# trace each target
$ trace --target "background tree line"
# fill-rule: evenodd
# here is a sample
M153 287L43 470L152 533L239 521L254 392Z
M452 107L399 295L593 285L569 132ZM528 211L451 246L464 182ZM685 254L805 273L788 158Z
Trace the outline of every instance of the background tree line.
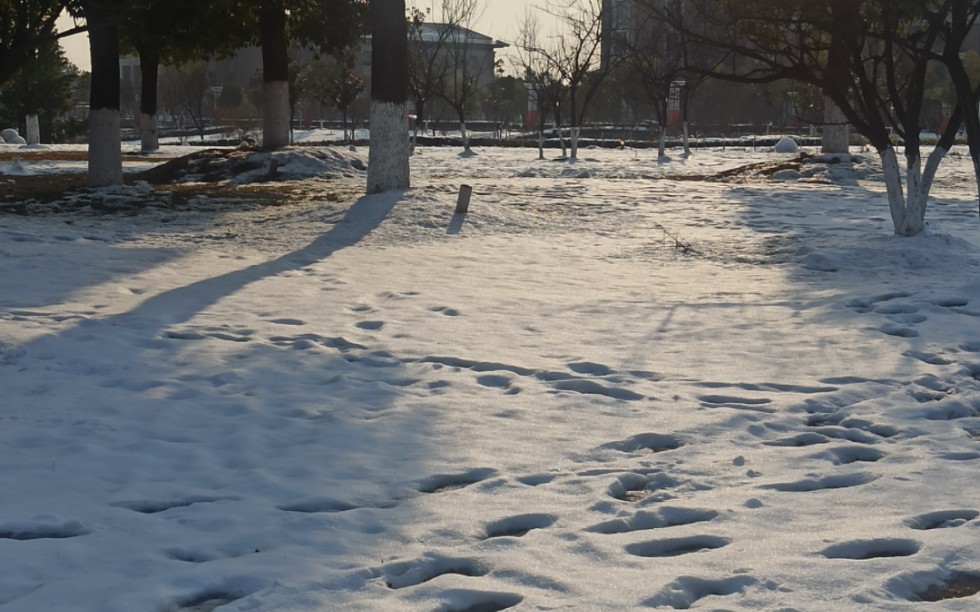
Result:
M960 51L980 11L979 0L829 0L820 4L801 0L632 0L628 21L615 12L623 3L594 0L551 0L544 8L560 26L557 36L543 37L532 13L525 18L514 60L525 89L537 105L539 135L549 122L569 137L569 156L575 158L582 126L615 115L656 127L662 144L671 111L682 114L685 137L691 108L703 115L721 109L792 106L797 117L819 117L824 109L834 109L878 152L883 164L896 234L913 235L922 231L928 193L935 170L961 127L967 136L980 192L980 129L977 57ZM122 180L118 149L120 51L133 50L141 59L143 147L155 148L159 65L184 65L252 44L262 49L262 96L253 96L263 115L263 145L273 148L287 144L297 88L331 93L321 99L345 109L362 85L348 73L345 59L290 73L289 48L303 46L325 57L346 58L366 31L370 7L395 12L406 31L407 86L419 126L440 106L454 115L467 148L467 121L478 107L499 110L505 124L509 98L518 96L518 83L501 81L482 93L478 84L488 67L475 65L466 34L479 16L478 0L445 0L431 38L422 40L427 14L405 14L403 2L352 0L217 0L213 2L142 0L0 0L0 80L9 81L23 64L47 58L41 49L56 37L53 18L66 9L90 32L92 68L89 108L90 181L98 186ZM941 120L947 124L930 155L923 160L921 134ZM899 168L896 139L902 143L905 169ZM740 93L746 102L732 103Z

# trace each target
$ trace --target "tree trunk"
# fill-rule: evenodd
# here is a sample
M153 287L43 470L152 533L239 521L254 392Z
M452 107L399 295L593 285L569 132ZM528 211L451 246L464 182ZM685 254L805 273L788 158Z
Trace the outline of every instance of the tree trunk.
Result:
M822 128L821 152L833 154L838 153L849 153L849 136L846 118L839 108L829 97L824 97L824 124Z
M896 235L908 237L917 235L923 231L925 226L924 220L929 193L940 163L948 151L945 147L937 146L929 156L923 169L918 151L908 151L906 157L906 187L907 193L903 193L902 179L896 152L891 146L878 150L882 164L889 206Z
M464 148L464 152L469 152L471 151L468 132L467 130L465 121L461 119L460 122L461 140Z
M544 146L545 138L544 134L545 126L545 118L544 113L539 111L538 120L538 144L539 160L544 160Z
M119 35L117 26L112 21L112 15L104 15L86 4L86 14L89 24L90 53L92 69L90 95L88 182L93 187L121 184L123 180L120 125Z
M262 0L260 15L260 31L262 50L263 72L263 149L277 149L289 145L291 106L289 92L289 70L288 43L286 35L286 15L283 0Z
M572 125L570 128L570 153L569 158L573 160L577 159L578 146L579 142L579 127L576 125Z
M369 161L367 183L367 193L376 193L410 187L410 146L407 117L408 89L408 50L404 0L371 0L369 9L372 29L372 60Z
M689 125L687 120L682 121L683 146L684 152L684 157L689 157L691 153L690 154L689 133Z
M141 83L141 98L140 102L141 112L140 130L141 146L141 151L145 153L159 150L159 142L157 124L157 95L158 73L160 60L159 54L150 50L144 49L138 51L140 61Z
M420 105L416 99L415 104L415 119L412 125L410 147L409 146L410 155L414 155L417 144L418 137L420 126L422 123L422 114L420 110Z
M35 146L40 144L40 133L39 118L37 114L31 114L26 116L26 143L30 146Z
M662 158L666 157L666 146L667 126L663 124L659 126L658 149L658 157Z

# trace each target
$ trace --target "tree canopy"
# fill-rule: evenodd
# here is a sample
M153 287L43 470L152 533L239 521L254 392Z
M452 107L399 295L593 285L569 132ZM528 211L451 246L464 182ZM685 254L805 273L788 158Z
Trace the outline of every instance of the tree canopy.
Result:
M56 38L55 28L57 19L66 7L66 0L0 0L0 84L9 79L21 65L35 55L44 42Z

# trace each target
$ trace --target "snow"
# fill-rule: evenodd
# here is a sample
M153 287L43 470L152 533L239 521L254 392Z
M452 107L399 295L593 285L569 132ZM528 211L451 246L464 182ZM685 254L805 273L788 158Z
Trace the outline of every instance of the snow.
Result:
M115 215L90 206L93 198L159 199L146 184L94 191L28 216L0 215L0 560L0 610L7 611L257 610L481 610L685 608L743 610L912 609L980 576L980 233L969 156L956 150L940 169L923 236L894 237L879 166L873 158L803 164L795 176L726 170L787 158L764 150L696 150L689 159L656 160L656 150L586 149L577 162L538 160L536 149L477 148L470 158L456 148L419 148L413 158L411 191L331 199L326 193L362 193L366 178L344 159L364 159L361 150L287 148L279 169L297 194L286 206L238 208L202 197L185 211L154 205ZM473 186L469 215L452 215L460 183ZM979 595L942 600L943 610L973 610Z

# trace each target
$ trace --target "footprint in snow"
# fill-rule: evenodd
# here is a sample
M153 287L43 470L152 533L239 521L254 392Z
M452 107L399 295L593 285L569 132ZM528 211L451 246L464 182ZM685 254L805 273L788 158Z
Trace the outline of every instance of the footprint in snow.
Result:
M312 514L317 513L339 513L357 509L362 507L346 501L328 497L312 497L286 504L278 506L278 509L289 512L308 513Z
M659 472L650 475L635 473L622 474L607 490L607 494L612 498L632 503L639 502L660 502L675 497L666 490L677 487L681 482L663 473Z
M970 597L980 592L980 574L956 571L952 573L939 584L931 585L926 589L915 594L919 601L933 602Z
M501 537L521 537L533 530L547 528L554 524L558 519L556 515L541 513L533 513L509 517L489 523L485 527L485 539Z
M697 399L709 407L724 407L768 413L774 413L776 409L765 407L773 401L768 398L752 398L724 395L700 395Z
M980 340L972 340L963 343L959 345L959 349L965 352L975 353L980 352Z
M856 298L846 301L845 305L861 313L870 312L874 309L876 304L893 300L910 297L911 293L901 292L892 292L866 298Z
M827 558L834 559L868 560L877 558L904 557L916 554L921 548L921 544L913 540L894 538L879 538L867 540L858 540L837 544L826 548L819 553Z
M584 529L590 532L605 534L617 534L687 525L710 521L718 517L719 513L713 510L680 508L676 507L664 507L651 511L641 510L629 517L610 520Z
M835 475L806 479L784 483L777 483L766 485L761 485L760 488L786 492L812 492L853 487L863 485L875 481L877 477L869 474L857 473L855 474Z
M831 439L836 439L865 444L874 444L878 442L880 437L878 434L870 433L861 428L844 426L843 422L839 425L826 425L814 427L812 433Z
M367 321L362 321L355 324L357 328L369 331L376 331L381 329L385 325L385 321L372 320Z
M294 326L300 326L305 325L305 321L299 319L285 318L278 319L273 319L268 322L279 325Z
M919 308L916 306L911 304L895 303L887 303L873 308L872 312L886 315L913 314L918 312Z
M930 365L950 365L954 362L938 354L921 351L905 351L903 355Z
M650 433L641 433L622 440L607 443L599 447L600 450L613 450L633 454L646 454L663 452L680 448L684 444L676 437L668 434Z
M668 538L630 544L626 546L626 550L630 555L653 558L672 557L695 553L705 552L727 546L731 540L722 537L707 535L697 535L673 538Z
M426 478L419 482L418 490L423 493L438 493L457 490L482 481L497 475L498 471L491 468L475 468L462 473L450 474L437 474Z
M676 609L688 609L700 600L712 596L730 596L744 592L746 588L757 584L757 580L749 576L739 576L723 579L713 579L691 576L682 576L666 586L653 597L643 602L642 605L657 608L670 607Z
M949 295L951 296L940 296L926 299L925 302L938 306L952 309L966 307L969 303L969 299L962 296Z
M438 313L448 317L456 317L461 315L460 311L456 309L444 306L429 308L433 312Z
M514 593L500 592L492 592L462 589L451 589L439 593L440 597L447 603L438 609L443 612L497 612L514 607L521 603L524 598L520 595Z
M612 373L612 370L607 366L601 364L590 362L574 362L566 364L568 368L577 374L599 376L606 376Z
M857 462L876 462L887 455L883 452L867 446L848 445L829 449L813 456L814 458L827 460L836 465L848 465Z
M418 585L432 580L440 576L448 574L456 574L471 577L485 576L490 571L486 566L474 559L449 557L436 553L426 553L423 557L410 561L385 564L384 571L387 586L392 589L400 589Z
M41 539L63 539L76 537L88 534L89 530L79 520L63 520L58 517L50 516L40 516L30 520L6 522L0 524L0 539L17 540L23 541Z
M764 445L778 447L804 447L825 444L831 441L829 437L813 432L805 432L792 436L763 442Z
M906 338L919 337L919 331L901 324L887 323L878 328L881 332L887 335Z
M178 604L175 610L179 612L210 612L218 608L229 604L242 598L242 596L218 590L219 591L210 591L189 597Z
M115 502L109 505L130 510L144 514L155 514L167 511L176 508L180 508L203 503L211 503L223 501L236 501L238 498L228 497L190 496L168 500L157 500L143 499L139 500Z
M974 417L978 415L978 411L973 406L958 400L947 400L940 406L926 410L922 415L926 420L935 421L948 421Z
M967 510L947 510L930 512L913 517L906 521L906 525L912 529L921 530L929 530L945 528L959 527L975 519L980 516L980 512L973 510Z

